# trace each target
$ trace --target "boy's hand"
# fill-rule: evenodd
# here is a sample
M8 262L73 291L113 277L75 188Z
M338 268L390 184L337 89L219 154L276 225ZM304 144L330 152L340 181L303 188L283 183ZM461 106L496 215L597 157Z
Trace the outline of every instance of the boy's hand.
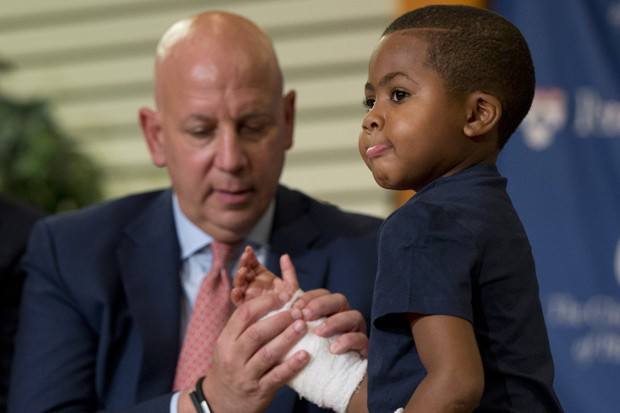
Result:
M292 296L299 288L296 272L293 264L289 256L285 254L280 259L280 264L282 272L282 278L277 277L263 265L258 260L252 248L247 246L239 261L238 269L233 279L233 288L231 292L231 299L234 305L238 306L253 298L266 293L285 294Z
M339 336L331 345L330 350L336 354L341 354L351 350L356 351L364 357L368 356L368 338L366 334L366 324L362 315L359 311L350 309L347 299L344 295L330 292L324 289L316 289L302 294L293 305L291 309L291 314L295 320L313 321L325 317L325 321L314 329L315 334L324 337ZM253 298L269 292L282 296L290 297L299 289L299 285L295 268L289 256L285 254L280 259L282 278L276 276L258 261L252 248L248 246L240 258L237 271L233 279L233 288L231 292L231 300L237 307Z

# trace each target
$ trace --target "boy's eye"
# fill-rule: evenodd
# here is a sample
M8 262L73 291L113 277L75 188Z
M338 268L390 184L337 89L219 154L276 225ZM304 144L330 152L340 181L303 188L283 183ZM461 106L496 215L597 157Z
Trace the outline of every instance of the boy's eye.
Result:
M408 95L408 93L404 91L400 90L395 90L392 92L391 99L396 102L397 102L401 101L407 97Z
M375 101L375 99L373 98L365 98L362 102L363 106L369 110L373 108Z

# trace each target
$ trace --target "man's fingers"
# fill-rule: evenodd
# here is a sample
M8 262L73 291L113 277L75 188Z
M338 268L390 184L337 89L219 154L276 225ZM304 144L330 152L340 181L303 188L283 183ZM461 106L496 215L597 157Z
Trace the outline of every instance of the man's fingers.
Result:
M303 293L304 294L299 297L299 300L295 303L300 303L304 306L309 302L316 298L323 296L329 295L330 293L328 290L324 289L313 289L315 290L310 290Z
M330 351L335 354L341 354L348 351L356 351L363 357L368 358L368 338L366 334L366 323L364 317L359 311L353 310L347 310L327 318L319 325L314 330L315 334L324 337L330 337L338 335L336 339L330 346Z
M293 307L301 310L306 321L311 321L316 320L322 317L328 317L334 314L349 310L349 305L345 296L341 294L337 293L330 294L327 290L320 289L307 292L301 295Z
M310 360L310 355L304 350L299 350L292 354L283 362L275 367L261 379L260 385L270 387L274 386L279 387L288 382L306 366Z
M282 307L291 297L287 294L283 293L278 295L272 294L268 294L262 295L243 304L234 311L220 335L230 336L235 341L253 324L258 320L263 317L269 312ZM280 331L284 329L286 322ZM289 324L293 321L289 321Z
M329 317L322 323L315 328L315 334L325 337L330 337L336 334L342 334L352 332L357 332L366 333L366 323L364 317L359 311L353 310L348 310L333 315Z
M252 373L257 376L261 376L282 362L289 351L301 338L306 333L307 327L306 323L302 320L296 320L279 334L274 335L273 339L258 349L248 364L251 368ZM287 312L288 320L293 321L289 311L285 311L260 321L264 324L260 326L261 331L266 331L268 328L276 332L275 321L273 326L267 326L267 323L272 323L273 319ZM278 320L277 326L281 325Z
M366 324L363 315L359 312L355 310L349 310L334 315L328 318L322 323L314 329L315 334L324 337L331 337L335 335L340 335L330 346L331 353L340 354L352 350L357 352L364 357L368 357L368 338L366 334Z
M348 351L357 351L362 357L367 358L368 356L368 338L365 333L356 332L354 333L347 333L340 336L333 342L331 343L329 348L332 353L337 354L342 354Z

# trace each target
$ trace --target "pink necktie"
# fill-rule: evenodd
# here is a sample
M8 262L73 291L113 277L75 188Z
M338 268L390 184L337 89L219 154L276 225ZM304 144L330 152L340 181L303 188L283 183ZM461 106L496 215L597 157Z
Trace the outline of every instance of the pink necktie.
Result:
M223 327L226 323L232 311L232 304L229 299L230 283L226 267L232 255L238 244L229 244L217 242L213 242L211 246L213 257L212 267L201 283L199 290L191 315L177 366L173 390L181 390L194 386L198 378L205 375L211 362L214 344Z

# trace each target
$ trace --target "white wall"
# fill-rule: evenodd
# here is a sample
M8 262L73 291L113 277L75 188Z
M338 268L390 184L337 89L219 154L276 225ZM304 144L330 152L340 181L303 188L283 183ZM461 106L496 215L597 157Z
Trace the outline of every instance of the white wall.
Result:
M0 0L0 57L14 64L14 69L0 76L0 91L21 98L37 97L49 100L54 110L54 117L65 131L80 143L82 150L92 155L104 167L106 196L111 197L168 185L165 172L151 166L137 122L137 111L140 106L152 106L151 90L153 50L161 34L176 20L206 9L219 9L237 12L255 21L272 35L285 73L286 86L298 91L298 111L295 146L289 153L283 179L284 183L347 209L384 216L391 211L392 193L378 188L357 152L357 138L364 110L361 104L368 58L381 32L390 20L395 7L392 1L362 0L231 0L225 1L171 0Z

